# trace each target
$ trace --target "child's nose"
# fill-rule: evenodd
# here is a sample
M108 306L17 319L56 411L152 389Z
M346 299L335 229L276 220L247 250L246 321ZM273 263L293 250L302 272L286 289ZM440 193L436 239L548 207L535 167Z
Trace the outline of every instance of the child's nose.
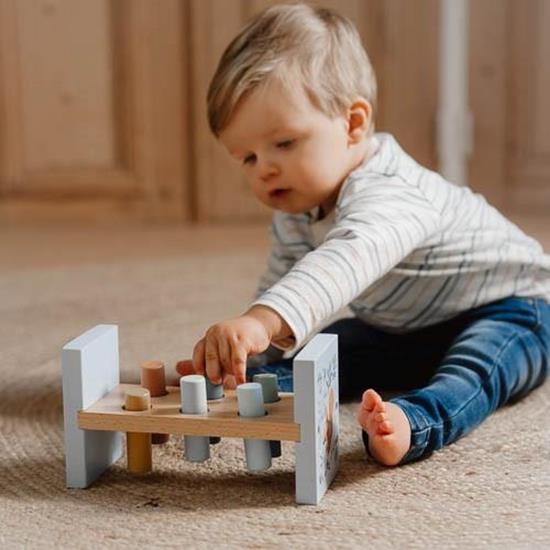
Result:
M263 181L268 181L272 177L278 173L278 169L275 164L269 161L262 161L258 163L258 177Z

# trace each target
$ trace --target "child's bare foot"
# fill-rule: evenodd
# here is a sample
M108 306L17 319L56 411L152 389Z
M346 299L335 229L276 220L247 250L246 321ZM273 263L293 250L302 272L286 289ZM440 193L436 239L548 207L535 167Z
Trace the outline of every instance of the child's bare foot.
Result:
M397 465L405 455L410 447L411 428L408 419L403 411L398 405L388 402L384 402L379 394L371 388L364 392L357 416L359 423L369 436L369 451L374 458L383 465L392 466Z
M176 371L180 376L184 376L190 374L195 374L194 368L191 360L180 360L176 365ZM236 383L235 379L233 375L226 375L223 384L225 389L236 389ZM175 385L179 385L179 378L178 380Z

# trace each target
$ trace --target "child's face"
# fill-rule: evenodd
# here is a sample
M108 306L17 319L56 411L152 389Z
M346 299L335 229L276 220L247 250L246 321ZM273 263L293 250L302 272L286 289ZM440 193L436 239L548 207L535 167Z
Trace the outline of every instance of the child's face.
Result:
M303 213L322 205L324 212L330 211L334 205L341 185L349 173L357 164L357 151L349 145L348 122L344 116L331 119L313 106L301 88L292 93L287 92L279 83L273 83L262 90L254 90L242 100L227 126L220 134L220 140L227 149L241 164L254 193L261 202L272 208L290 213Z

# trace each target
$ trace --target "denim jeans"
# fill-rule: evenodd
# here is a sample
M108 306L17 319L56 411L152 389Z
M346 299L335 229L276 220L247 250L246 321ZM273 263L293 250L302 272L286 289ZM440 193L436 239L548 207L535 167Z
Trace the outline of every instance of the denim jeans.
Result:
M544 300L512 297L467 311L448 321L403 334L388 333L370 326L357 318L341 319L322 331L339 335L339 376L340 400L345 401L359 399L365 389L372 388L378 391L400 391L399 395L389 400L402 408L411 424L411 448L401 463L419 459L467 434L501 405L518 400L543 383L548 373L550 358L550 305ZM249 370L250 375L260 372L275 372L279 377L280 391L292 391L292 358ZM368 450L368 435L363 431L363 439Z

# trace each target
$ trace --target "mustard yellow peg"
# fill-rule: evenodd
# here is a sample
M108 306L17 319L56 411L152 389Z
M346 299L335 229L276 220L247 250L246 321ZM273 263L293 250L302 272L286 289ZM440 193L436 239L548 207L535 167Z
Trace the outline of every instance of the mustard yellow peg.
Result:
M127 467L129 472L134 473L147 473L152 471L152 446L150 433L141 433L127 432ZM134 387L127 390L125 394L125 409L128 411L145 411L150 409L151 405L151 395L148 389L140 387Z

